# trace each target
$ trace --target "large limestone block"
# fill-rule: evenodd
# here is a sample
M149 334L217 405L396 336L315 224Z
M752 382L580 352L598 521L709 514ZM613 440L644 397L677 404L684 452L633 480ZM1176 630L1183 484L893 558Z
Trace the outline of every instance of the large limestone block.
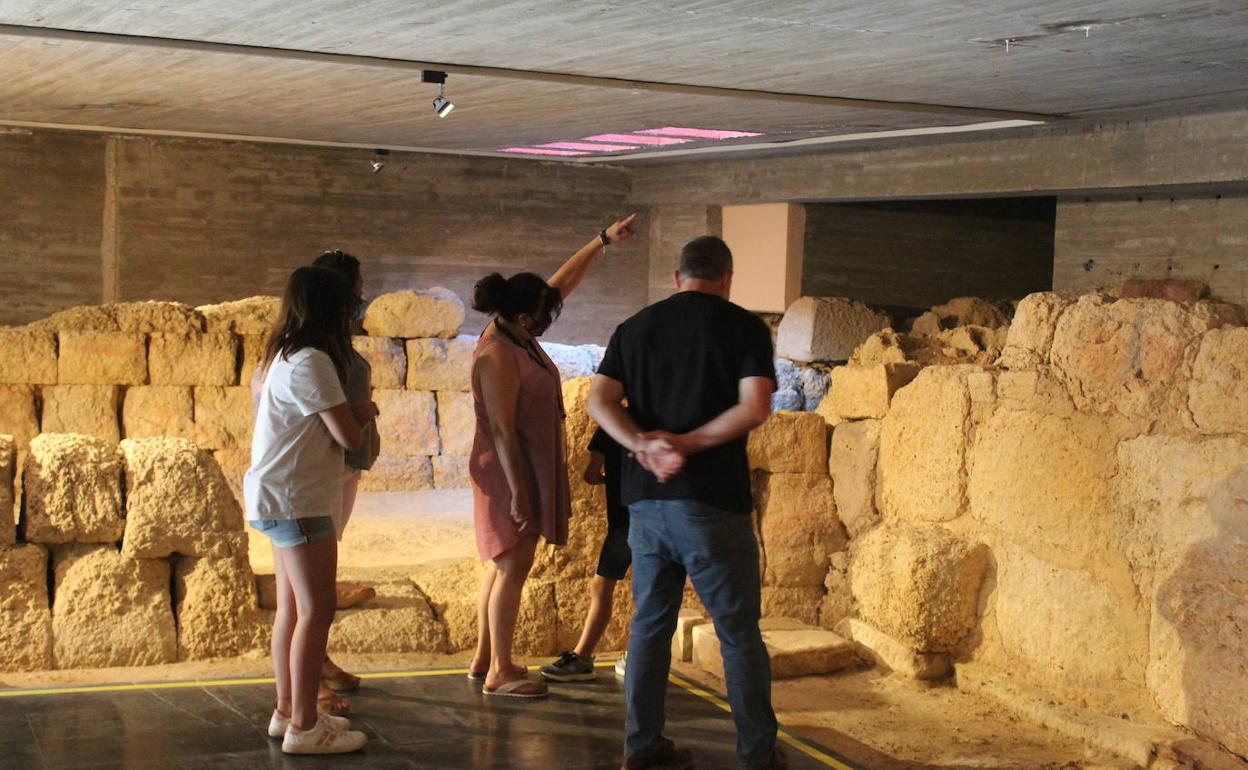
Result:
M1248 680L1248 616L1242 596L1248 595L1248 441L1229 438L1209 438L1196 441L1170 436L1150 436L1123 442L1118 449L1119 470L1114 483L1124 550L1143 600L1151 607L1146 679L1154 701L1165 716L1241 753L1248 747L1248 719L1240 705Z
M835 632L855 643L861 657L868 659L906 677L919 680L936 680L944 678L952 669L950 657L946 654L920 653L860 619L847 617L836 624Z
M979 592L988 564L987 546L967 542L938 527L919 529L896 527L876 527L855 543L850 568L853 592L863 619L921 653L952 653L975 627L978 619Z
M125 458L127 505L123 551L129 558L159 558L175 553L191 556L222 558L234 555L245 540L242 514L216 461L211 454L187 439L155 438L122 441L121 447Z
M18 329L0 329L0 384L55 384L58 376L56 335L49 331Z
M1028 411L1068 418L1077 411L1066 387L1053 373L1050 366L1041 365L1034 368L1010 370L1003 370L998 373L997 390L999 404L1002 409Z
M468 392L470 388L472 357L476 344L476 339L470 336L460 336L452 339L414 339L406 341L407 372L406 387L411 390L451 390Z
M855 349L874 333L889 326L889 318L860 303L840 298L824 298L802 297L790 305L779 325L776 344L776 356L802 362L827 361L843 361L849 359Z
M973 406L969 382L972 375L980 372L975 366L927 367L905 388L898 393L882 422L880 438L877 505L884 516L912 522L935 522L952 520L966 512L966 458Z
M556 643L557 649L574 649L579 641L590 605L590 596L585 579L576 578L554 581L557 629ZM626 650L628 641L629 629L633 612L631 581L626 579L615 586L611 619L598 645L600 651Z
M440 453L435 397L434 393L421 391L384 390L374 390L374 399L380 411L376 424L386 454L398 456L436 455Z
M852 539L860 536L879 522L880 515L875 503L877 470L881 427L880 420L865 420L840 424L833 429L829 462L829 471L832 479L837 514Z
M469 464L470 458L466 456L441 455L432 458L433 482L434 489L465 489L470 487Z
M607 531L604 497L600 491L595 498L574 498L568 530L568 542L563 547L557 547L543 541L539 544L531 574L532 578L557 581L572 579L589 580L595 575L600 548Z
M782 679L833 673L858 663L853 643L833 632L812 626L791 618L770 618L760 621L759 626L770 661L772 679ZM694 665L720 678L724 678L720 641L712 624L703 624L692 628L692 660Z
M62 384L86 384L99 385L116 384L137 385L146 384L148 380L147 337L143 333L112 331L63 331L59 333L58 382Z
M40 431L36 407L35 387L28 385L0 385L0 433L12 435L19 451L24 451L31 441Z
M107 306L116 318L118 330L125 332L152 333L192 333L202 331L204 327L204 318L196 309L182 303L166 301L140 301L117 303Z
M562 397L567 415L564 424L569 473L572 480L574 497L588 495L593 497L594 488L587 488L583 483L578 486L589 458L588 446L597 428L596 424L589 415L586 408L590 389L593 377L585 377L565 381L562 385Z
M32 440L23 477L25 501L24 532L27 541L49 543L113 543L121 538L125 525L121 504L121 460L116 444L86 435L44 433Z
M439 391L436 396L438 429L442 453L449 455L466 456L471 453L476 429L476 417L473 398L469 393L449 391Z
M985 366L995 362L1004 346L1008 327L997 329L979 326L961 326L927 335L916 333L899 333L890 328L871 335L854 353L848 363L858 366L873 366L883 364L911 363L923 366L969 364Z
M1058 320L1064 311L1075 302L1074 298L1051 292L1041 292L1027 295L1017 305L999 365L1012 369L1022 369L1049 363L1052 344Z
M421 455L413 456L383 454L377 460L371 469L362 475L359 490L384 492L397 491L418 491L434 488L433 468L430 457Z
M767 421L749 434L748 451L751 470L763 470L775 473L820 473L826 468L827 456L827 425L823 418L812 412L782 412L772 414Z
M1010 325L1009 315L996 303L977 297L959 297L951 300L946 303L932 307L930 311L919 317L912 328L913 333L933 335L943 331L966 326L980 326L990 328L999 328Z
M898 390L912 382L922 369L916 363L888 363L870 366L842 366L834 368L831 373L831 387L825 398L826 407L821 406L841 420L876 419L884 417L888 412L894 395Z
M248 334L241 337L242 352L240 358L239 374L238 383L242 386L249 387L256 373L264 354L268 339L267 335Z
M251 457L250 446L214 450L213 455L220 468L229 488L241 510L245 506L242 490L243 478L251 463Z
M476 603L485 565L473 559L465 559L432 572L413 576L413 581L428 599L430 604L447 628L447 649L456 652L473 648L477 641L477 614ZM516 653L522 655L545 655L555 652L557 633L555 591L553 582L531 579L526 582L522 593L514 645Z
M75 546L58 549L55 554L55 597L52 615L56 664L60 668L85 668L153 665L175 661L177 652L177 641L170 589L170 564L163 560L126 558L111 546Z
M122 425L125 438L141 438L164 437L193 438L195 434L194 407L191 388L183 386L136 386L125 389L122 416Z
M208 385L225 386L237 384L237 338L231 333L202 333L180 334L159 333L151 335L149 357L150 380L153 385Z
M818 624L825 628L834 629L840 621L854 614L854 601L849 572L849 552L833 553L830 558L830 569L824 581L824 594L819 603Z
M692 609L682 609L678 611L676 629L672 641L672 658L674 662L692 662L693 642L692 632L694 628L711 622L704 612Z
M830 553L845 550L847 537L836 513L831 479L824 473L799 474L795 473L764 474L756 472L754 479L755 510L758 514L762 548L765 555L763 581L765 585L781 587L817 587L821 589L828 570Z
M1054 332L1051 360L1068 384L1077 407L1103 413L1116 412L1149 421L1176 422L1186 413L1188 395L1185 377L1199 346L1194 344L1207 330L1242 325L1242 308L1205 301L1186 306L1163 300L1134 299L1113 301L1100 295L1086 295L1063 313Z
M115 444L121 437L118 417L121 411L121 396L119 387L112 385L57 385L43 387L43 403L42 430L46 433L75 433L95 436Z
M1248 440L1225 437L1194 440L1171 436L1146 436L1122 442L1117 448L1117 468L1112 484L1117 516L1115 532L1137 582L1146 596L1150 596L1159 581L1180 568L1193 549L1200 544L1235 536L1239 530L1223 521L1235 507L1225 499L1248 467Z
M120 332L146 334L157 332L185 333L204 330L204 317L196 310L182 303L163 301L141 301L69 308L29 325L29 328L62 332Z
M225 387L201 386L194 389L194 415L195 439L199 446L207 449L250 448L254 423L253 403L249 387L243 386Z
M464 304L455 293L445 288L435 287L430 289L394 292L380 295L370 303L366 311L363 324L369 336L405 338L450 338L457 335L465 317Z
M1166 717L1241 755L1248 755L1248 712L1243 706L1248 677L1248 615L1248 531L1248 472L1238 472L1235 492L1212 501L1223 528L1216 539L1203 540L1190 549L1177 569L1161 582L1152 608L1146 679L1157 706Z
M1147 616L1130 584L1115 586L1087 570L1065 568L1036 556L1023 547L1009 546L993 549L997 565L996 584L986 625L992 625L1010 664L1024 668L1028 679L1061 693L1084 690L1125 690L1142 684L1147 647Z
M1116 538L1110 485L1116 469L1115 449L1119 439L1109 421L1083 412L1066 418L1026 411L999 410L978 431L973 449L969 485L970 506L975 519L1010 542L1024 544L1034 553L1063 566L1074 567L1106 562L1105 552L1113 550Z
M12 545L15 541L14 496L14 486L17 460L15 443L11 435L0 434L0 546Z
M1212 330L1203 335L1195 361L1188 393L1188 402L1192 417L1203 433L1248 433L1248 328L1237 328Z
M205 330L209 332L231 332L242 335L252 335L267 336L280 317L281 298L273 296L255 296L248 298L216 304L201 306L195 309L205 318Z
M177 622L177 652L179 660L197 660L238 655L258 647L263 637L255 580L245 553L229 558L180 558L174 564L174 579Z
M0 586L4 587L0 594L0 671L28 671L49 669L54 667L52 626L47 579L47 552L38 545L23 545L16 547L0 547Z
M354 350L371 365L371 379L373 388L390 389L402 389L405 385L407 370L407 358L402 341L381 337L355 336L352 340Z
M761 610L764 618L792 618L812 626L819 625L819 614L825 598L825 588L821 586L762 586L761 591Z
M362 606L339 610L330 631L329 648L335 652L352 653L430 653L441 654L449 651L447 626L438 616L426 595L409 579L387 581L375 586L376 596Z

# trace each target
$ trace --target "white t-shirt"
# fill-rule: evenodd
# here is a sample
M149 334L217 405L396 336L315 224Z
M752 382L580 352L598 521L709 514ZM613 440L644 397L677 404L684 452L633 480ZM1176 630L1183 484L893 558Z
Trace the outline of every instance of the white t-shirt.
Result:
M318 413L347 402L331 358L321 350L305 347L286 358L278 356L268 368L258 404L252 446L251 465L244 478L244 498L249 519L287 519L329 516L341 510L344 459L343 450L335 441Z

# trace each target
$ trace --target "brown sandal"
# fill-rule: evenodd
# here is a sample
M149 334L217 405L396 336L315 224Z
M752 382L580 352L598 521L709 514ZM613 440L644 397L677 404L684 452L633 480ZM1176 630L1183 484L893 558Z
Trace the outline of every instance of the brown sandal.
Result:
M332 692L328 694L317 696L317 710L322 713L329 714L333 716L344 717L350 714L350 705L348 702Z
M356 676L338 668L333 673L322 675L321 681L327 688L336 693L354 692L358 690L362 681L360 677Z
M492 689L482 688L482 694L488 696L524 699L536 699L548 697L548 688L544 683L536 682L525 678L511 681Z

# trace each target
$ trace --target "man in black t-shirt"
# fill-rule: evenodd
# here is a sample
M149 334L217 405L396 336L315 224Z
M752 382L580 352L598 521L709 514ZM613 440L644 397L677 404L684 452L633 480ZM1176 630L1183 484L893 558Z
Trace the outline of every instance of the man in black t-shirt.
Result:
M587 402L590 415L631 455L623 461L621 498L629 505L635 612L631 627L625 688L627 711L624 770L690 767L692 757L663 736L665 691L670 667L670 643L687 576L691 579L720 636L728 696L738 734L738 754L744 769L781 767L776 745L776 722L770 701L770 663L758 628L761 600L758 547L753 529L746 443L749 431L767 419L775 384L771 333L759 318L728 301L732 277L732 255L721 239L703 235L685 245L676 279L680 292L636 314L615 329Z

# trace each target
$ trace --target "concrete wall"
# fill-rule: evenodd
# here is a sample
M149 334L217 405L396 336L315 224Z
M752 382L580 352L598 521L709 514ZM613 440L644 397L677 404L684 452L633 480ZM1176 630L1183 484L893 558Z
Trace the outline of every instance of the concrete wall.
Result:
M1054 199L1046 197L1012 199L979 199L955 201L911 201L850 204L807 204L802 292L803 296L841 296L878 305L926 308L959 296L979 296L997 299L1018 299L1027 294L1050 289L1053 263Z
M368 151L254 144L41 132L0 134L0 201L23 198L21 205L0 207L0 230L18 252L4 263L5 280L0 289L0 323L23 323L69 305L118 300L165 299L200 304L259 294L279 294L288 272L328 248L344 248L364 260L367 294L432 285L451 287L469 305L473 283L487 272L530 269L545 275L624 211L630 174L616 169L433 155L392 155L383 173L370 173ZM644 221L640 238L615 250L589 277L548 336L555 341L604 343L615 324L647 302L647 240ZM484 319L470 312L464 331L479 331Z
M1212 296L1241 304L1248 303L1248 195L1205 195L1155 198L1076 198L1059 200L1057 208L1054 286L1056 290L1077 293L1115 286L1128 277L1196 279L1209 285Z
M100 302L102 288L101 253L104 221L105 159L104 140L99 136L0 131L0 324L29 321L68 306Z
M720 207L703 205L666 205L650 208L650 229L648 283L648 302L652 303L668 297L675 291L673 273L678 268L680 251L684 244L693 238L702 235L722 235L722 213Z

